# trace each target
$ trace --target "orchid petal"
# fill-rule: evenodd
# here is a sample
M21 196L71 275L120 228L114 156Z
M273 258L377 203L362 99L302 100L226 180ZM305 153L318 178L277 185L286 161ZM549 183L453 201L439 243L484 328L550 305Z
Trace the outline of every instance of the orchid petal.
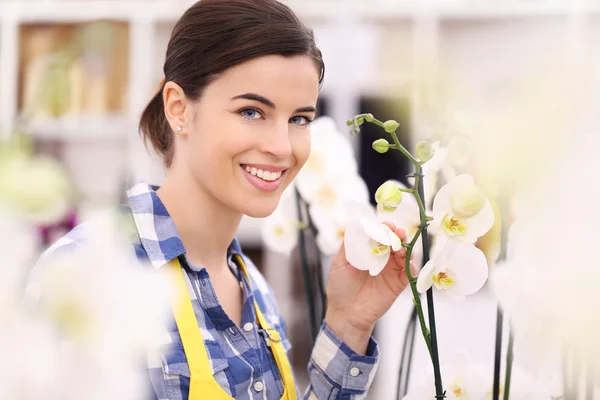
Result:
M268 248L278 253L289 255L296 246L298 242L298 227L296 222L285 217L281 211L277 210L268 217L264 218L261 227L261 235L263 240Z
M360 270L366 270L382 268L386 265L389 258L389 253L385 254L375 254L371 251L372 245L372 240L364 231L362 224L352 221L345 230L345 244L344 246L346 258L351 265Z
M454 284L447 289L456 294L465 295L469 295L478 291L485 283L488 277L488 265L484 253L473 245L454 241L450 241L440 255L445 261L445 266L453 271L456 276L456 280Z
M364 230L367 235L374 241L387 246L391 245L391 236L387 233L386 228L391 231L391 229L384 224L380 223L373 219L366 219L361 217L360 219Z
M420 272L417 281L417 289L419 293L423 293L429 289L433 284L433 276L435 272L436 265L433 259L427 262Z
M396 234L390 227L385 224L380 224L380 227L385 231L388 236L388 242L391 247L393 251L398 251L402 247L402 243L400 239Z
M471 176L467 174L463 174L456 177L449 182L441 188L435 197L433 203L433 212L434 216L436 215L445 214L451 209L450 204L450 199L453 193L457 190L463 187L469 186L474 184L473 180Z
M487 233L493 225L495 220L494 210L490 202L486 199L483 207L477 214L470 218L464 221L468 227L465 233L465 236L468 237L470 242L474 242L480 237Z

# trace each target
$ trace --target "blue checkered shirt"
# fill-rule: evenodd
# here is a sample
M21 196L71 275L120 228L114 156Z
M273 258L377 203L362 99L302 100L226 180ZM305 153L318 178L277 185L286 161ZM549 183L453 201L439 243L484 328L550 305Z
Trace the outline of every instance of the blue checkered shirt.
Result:
M188 287L193 306L211 363L214 378L224 390L234 398L243 400L256 399L279 400L283 393L283 383L265 335L255 323L256 314L252 304L255 299L270 325L281 334L286 352L291 346L286 334L286 328L271 288L254 264L242 252L238 242L235 238L228 249L228 257L231 270L238 277L243 293L242 327L253 327L249 331L238 326L226 315L217 298L208 273L205 269L194 266L185 259L186 252L173 221L155 191L157 188L141 182L127 192L129 207L122 207L134 220L138 235L132 244L138 258L158 268L179 257L186 272ZM310 383L304 394L304 399L364 399L373 379L378 361L378 347L374 340L370 340L366 356L357 354L346 345L323 323L314 347L308 367ZM190 374L182 344L173 318L171 322L165 345L161 347L160 354L148 357L148 371L154 400L188 400ZM85 240L81 224L59 240L44 253L42 259L77 246ZM234 254L240 254L246 263L252 286L231 260Z

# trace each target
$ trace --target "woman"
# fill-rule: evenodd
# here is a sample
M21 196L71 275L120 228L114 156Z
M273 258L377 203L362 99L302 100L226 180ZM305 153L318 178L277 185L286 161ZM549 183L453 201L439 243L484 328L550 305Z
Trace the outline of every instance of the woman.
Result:
M179 302L173 309L172 345L165 351L161 365L149 365L149 374L156 399L294 399L299 397L286 352L289 348L284 325L271 290L255 266L243 254L234 236L243 215L265 218L275 210L282 194L306 161L310 151L310 123L313 118L324 71L323 61L312 34L286 6L274 0L201 0L183 15L173 30L164 65L165 82L144 111L140 123L141 132L163 158L169 174L160 189L141 182L128 192L127 212L133 216L139 240L133 244L139 257L148 259L156 268L171 268L180 283ZM309 363L310 384L304 396L313 399L363 398L371 383L378 360L378 348L371 335L375 322L386 312L408 283L404 271L404 249L394 254L383 273L376 277L352 267L346 260L343 246L333 259L327 291L329 307ZM77 229L60 242L71 246L82 240ZM403 239L405 232L394 230ZM58 243L51 251L62 248Z

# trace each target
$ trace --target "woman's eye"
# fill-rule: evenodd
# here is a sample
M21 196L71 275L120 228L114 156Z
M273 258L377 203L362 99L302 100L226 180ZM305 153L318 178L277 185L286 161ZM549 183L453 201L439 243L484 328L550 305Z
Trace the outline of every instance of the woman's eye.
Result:
M290 122L295 124L302 125L308 125L309 123L313 121L304 116L295 116L290 119Z
M261 117L260 113L256 110L254 109L248 108L240 111L240 113L244 118L252 120L257 119Z

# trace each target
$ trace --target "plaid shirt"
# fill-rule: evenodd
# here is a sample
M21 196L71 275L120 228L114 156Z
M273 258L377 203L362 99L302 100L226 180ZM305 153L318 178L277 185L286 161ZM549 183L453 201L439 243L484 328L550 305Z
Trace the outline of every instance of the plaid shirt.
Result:
M122 207L133 216L139 241L131 243L139 260L148 261L157 269L179 256L185 270L189 293L210 360L214 378L224 390L236 399L258 399L279 400L283 393L283 383L265 335L256 324L256 314L252 304L255 298L269 324L281 334L286 352L291 346L285 332L285 324L279 312L273 292L257 268L241 251L238 241L234 239L228 250L228 256L230 268L239 281L243 294L242 324L239 328L225 313L218 300L207 271L188 262L185 256L186 252L173 221L155 191L157 188L144 183L139 183L127 192L130 208ZM354 352L346 345L323 323L314 347L308 367L310 383L304 395L304 399L364 399L373 378L378 360L378 346L372 338L369 343L367 354L363 356ZM165 344L159 353L148 357L148 372L154 398L160 400L188 400L190 374L182 344L173 317ZM46 257L57 251L61 252L75 247L85 239L80 225L49 248L41 258ZM232 255L237 253L242 256L248 268L252 290L247 280L232 261ZM255 385L259 381L264 385Z

